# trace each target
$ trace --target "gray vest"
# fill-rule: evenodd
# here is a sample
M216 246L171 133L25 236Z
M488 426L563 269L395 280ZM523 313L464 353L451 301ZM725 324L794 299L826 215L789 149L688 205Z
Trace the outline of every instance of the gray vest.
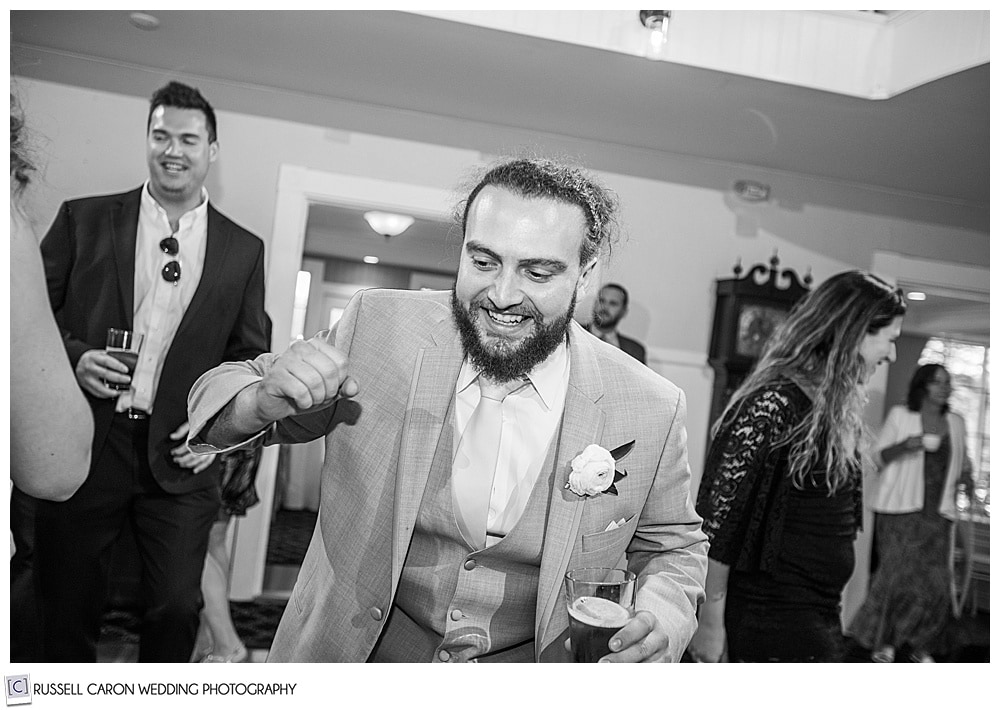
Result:
M466 542L459 529L453 510L451 488L452 426L441 436L421 504L391 614L370 660L378 662L459 662L468 660L518 662L534 662L534 628L538 581L544 534L545 515L552 486L553 466L547 462L540 474L521 519L501 542L477 552Z

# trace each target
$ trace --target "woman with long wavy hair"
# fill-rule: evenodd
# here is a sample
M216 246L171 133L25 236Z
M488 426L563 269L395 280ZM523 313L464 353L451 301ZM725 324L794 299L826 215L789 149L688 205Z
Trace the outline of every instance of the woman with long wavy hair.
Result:
M853 542L861 521L861 459L866 431L862 419L867 382L880 363L895 361L895 347L906 305L899 290L867 272L849 271L831 277L800 302L766 345L758 364L732 397L716 424L696 505L711 543L705 601L699 612L699 627L687 651L695 661L717 662L727 655L730 661L839 661L845 652L839 614L841 593L854 568Z

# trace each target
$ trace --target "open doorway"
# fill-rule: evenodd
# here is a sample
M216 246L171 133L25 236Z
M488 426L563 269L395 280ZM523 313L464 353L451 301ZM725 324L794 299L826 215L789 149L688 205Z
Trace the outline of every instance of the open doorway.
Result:
M452 192L432 187L347 175L285 165L280 168L272 238L268 250L266 307L273 323L272 350L281 353L296 336L309 337L330 322L358 288L381 286L408 288L452 286L447 275L456 273L460 239L451 228ZM290 491L279 483L280 447L265 447L256 482L261 502L238 521L234 539L230 599L251 601L264 593L265 566L272 513ZM402 235L388 239L372 232L361 216L370 209L412 215L415 223ZM308 503L310 482L297 478L299 505ZM424 232L437 234L430 246L413 237ZM304 305L302 301L301 272L309 274ZM379 264L365 264L364 256L378 256ZM316 467L316 451L307 465ZM295 299L298 286L299 310Z
M459 243L449 222L418 218L401 234L389 238L375 233L363 218L364 209L326 204L310 204L301 267L298 274L291 338L307 338L336 324L348 302L358 290L372 287L407 289L450 289L454 281ZM263 587L264 596L278 596L291 589L319 504L320 483L325 449L324 439L311 442L280 446Z

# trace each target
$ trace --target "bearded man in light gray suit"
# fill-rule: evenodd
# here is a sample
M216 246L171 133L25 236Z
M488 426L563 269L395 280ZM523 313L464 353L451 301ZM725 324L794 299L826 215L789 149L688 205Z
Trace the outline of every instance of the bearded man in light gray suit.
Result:
M706 570L707 542L690 499L683 392L630 356L590 335L572 319L575 302L591 287L595 267L612 239L616 199L582 170L543 160L514 160L488 170L456 212L465 238L454 292L367 290L357 294L334 329L252 362L224 364L201 377L188 396L193 450L211 452L258 443L300 442L327 437L317 526L269 655L269 661L504 661L569 661L563 579L568 568L628 566L639 577L635 615L609 642L608 662L678 661L694 631ZM592 443L611 451L631 441L636 444L616 467L625 474L611 490L581 496L567 485L572 460ZM499 446L488 467L467 466L483 452L463 448L480 405L488 399L502 407Z

